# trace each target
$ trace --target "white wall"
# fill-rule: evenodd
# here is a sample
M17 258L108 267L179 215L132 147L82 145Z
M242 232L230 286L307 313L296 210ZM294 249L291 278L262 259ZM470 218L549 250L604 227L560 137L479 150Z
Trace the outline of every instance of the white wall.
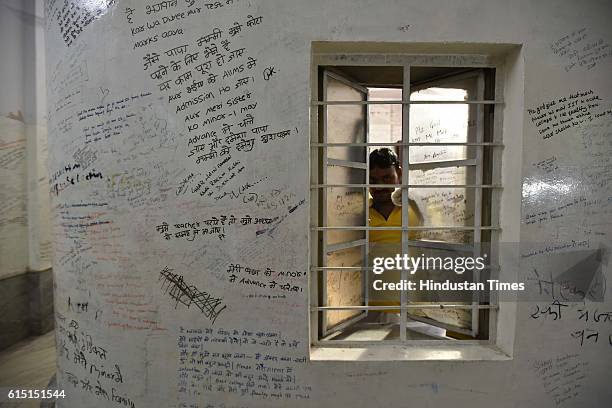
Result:
M610 235L610 129L612 89L609 80L612 6L606 1L371 1L281 1L229 0L210 10L203 1L183 1L158 12L152 2L124 1L106 8L106 1L50 0L46 2L49 159L53 206L59 382L69 396L60 406L312 407L317 406L450 406L503 407L608 406L612 400L608 377L611 366L610 324L581 319L579 310L612 311L608 290L605 303L593 304L591 300L564 307L561 320L535 313L553 300L518 304L516 317L506 316L508 326L516 325L513 360L505 361L459 361L451 351L445 361L354 362L309 362L307 280L303 277L290 281L304 291L288 293L230 282L228 267L237 264L263 270L308 272L310 58L312 41L456 42L522 44L507 78L505 114L522 120L503 123L512 161L502 163L509 200L502 203L503 220L522 242L521 278L533 278L533 268L546 273L551 264L544 245L541 255L527 256L529 249L547 242L566 243L570 250L607 247ZM590 90L601 99L591 110L592 119L544 140L527 110L577 92ZM254 126L268 125L268 132L290 131L289 136L264 143L256 135L252 150L238 151L221 128L231 122L236 133L245 114L238 109L254 102ZM206 60L204 42L199 48L196 41L217 27L224 31L215 44L228 60L230 51L244 47L244 54L220 67L211 56L211 70L220 76L212 85L195 68ZM192 135L213 132L231 146L229 163L222 155L197 162L200 153L190 156ZM176 78L185 71L184 54L169 57L165 51L184 45L201 53L188 82L204 80L200 91L189 93L183 83L180 99L168 100L178 92ZM179 278L215 299L216 319L193 303L188 307L170 298ZM568 34L580 53L591 42L601 49L595 66L571 66L575 53L555 53L551 45ZM227 216L221 232L182 239L174 235L184 223L200 222ZM98 17L84 27L64 22L76 35L61 39L58 16L64 6L80 22ZM155 80L151 75L158 67L180 57L183 67ZM202 110L222 101L226 118L205 126L201 123L215 114ZM215 370L229 371L238 384L217 388ZM256 65L223 79L223 70L245 63L248 56L257 60ZM275 219L271 225L241 224L245 215ZM179 111L175 107L201 93L209 100ZM147 29L147 24L178 13L180 19ZM231 106L226 100L249 90L250 98ZM268 369L258 370L256 352L279 359L262 361ZM229 29L236 21L244 24L242 33L231 37ZM159 53L160 61L146 67L143 56ZM202 353L201 365L189 359L188 349ZM253 77L254 81L235 88L236 78ZM159 83L172 78L171 91L160 91ZM248 16L262 17L261 24L247 27ZM266 82L262 75L269 66L277 72ZM169 223L170 240L156 228ZM281 398L272 397L275 383L281 384ZM579 330L592 329L580 344ZM169 29L178 30L170 39L161 36ZM136 42L151 37L150 43L135 48ZM222 85L231 85L230 92L219 94ZM230 40L228 51L222 48L221 39ZM212 342L211 338L225 338L227 343ZM187 130L196 122L199 130Z
M1 196L0 235L2 239L0 245L0 277L6 277L32 270L41 270L50 268L49 208L46 173L46 98L44 52L43 2L3 0L0 4L0 52L2 56L0 67L0 183Z
M0 246L0 251L3 261L0 270L0 276L10 275L24 271L27 266L27 234L26 211L26 166L25 157L26 145L25 128L22 122L17 119L8 118L9 111L17 114L19 110L23 111L24 101L22 85L23 81L23 40L22 36L23 24L19 7L12 8L8 6L17 6L16 2L11 3L3 2L0 17L1 38L0 45L3 57L0 66L0 75L2 87L2 96L0 100L0 136L1 156L6 163L1 166L2 175L0 179L2 194L0 201L2 205L2 221L0 225L0 231L5 238Z

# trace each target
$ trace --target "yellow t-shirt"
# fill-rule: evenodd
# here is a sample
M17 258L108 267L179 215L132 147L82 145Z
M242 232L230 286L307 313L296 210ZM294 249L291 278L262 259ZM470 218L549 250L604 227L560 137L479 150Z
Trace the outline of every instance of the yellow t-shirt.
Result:
M387 219L377 211L374 207L370 206L369 213L369 225L372 227L402 227L402 216L401 207L395 206L391 213ZM369 237L370 242L391 243L401 243L402 230L370 230ZM410 205L408 213L409 222L409 226L419 226L420 222L418 216ZM417 231L409 231L409 239L413 240L417 239Z
M372 260L375 257L389 257L393 258L398 254L402 254L401 238L402 234L402 230L371 230L369 233L369 241L373 244L370 248L370 256ZM374 208L370 205L369 212L369 226L374 227L402 227L402 207L395 206L387 219ZM400 305L400 291L374 291L370 283L370 305L387 306ZM370 282L376 279L385 282L398 282L400 279L400 270L387 270L383 274L377 275L370 273ZM419 226L421 223L419 217L413 208L409 205L408 216L409 226ZM419 235L418 231L409 231L409 240L417 240ZM399 313L399 310L388 310L387 313Z
M370 240L373 244L370 248L370 258L379 257L393 257L397 254L402 254L401 241L401 230L371 230L369 234ZM399 282L401 278L401 272L397 270L387 270L379 276L370 271L369 305L376 306L395 306L400 305L400 291L374 291L372 285L373 280L381 280L385 282ZM426 317L456 326L467 328L471 327L471 316L469 310L447 310L411 309L409 313L417 316ZM402 207L395 206L388 218L384 218L377 210L370 206L369 211L369 225L373 227L397 227L402 225ZM409 220L409 226L421 226L421 221L413 207L409 206L408 216ZM418 240L420 235L418 231L409 231L409 240ZM409 256L416 256L416 248L409 248ZM383 313L400 313L399 309L384 310ZM460 334L448 331L448 335L459 339ZM424 304L431 303L425 300ZM410 303L420 303L414 301Z

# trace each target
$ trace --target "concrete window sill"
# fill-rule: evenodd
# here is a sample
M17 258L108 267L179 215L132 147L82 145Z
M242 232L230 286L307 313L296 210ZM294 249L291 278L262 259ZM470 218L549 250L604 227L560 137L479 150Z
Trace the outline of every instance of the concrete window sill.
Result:
M494 345L483 343L470 343L430 341L415 341L414 344L400 345L375 345L360 347L330 347L312 346L310 352L310 361L502 361L513 360L510 356Z

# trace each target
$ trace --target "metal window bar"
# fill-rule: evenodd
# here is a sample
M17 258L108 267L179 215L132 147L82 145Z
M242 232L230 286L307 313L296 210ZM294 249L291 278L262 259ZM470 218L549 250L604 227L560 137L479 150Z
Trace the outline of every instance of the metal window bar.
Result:
M337 267L324 267L320 266L318 267L310 267L310 271L314 272L315 271L329 270L352 271L358 271L373 270L373 267L360 267L362 266L354 267L349 267L345 266ZM481 270L499 270L499 265L485 265Z
M463 252L467 252L473 250L473 246L468 244L460 243L455 243L440 241L414 240L410 240L409 243L411 247L421 248L438 249L452 251Z
M482 188L501 189L503 186L496 184L484 185L452 184L372 184L366 183L362 184L358 183L337 183L335 184L312 184L310 188L333 188L337 187L360 188L368 188L372 187L387 188Z
M326 251L325 254L328 254L332 252L343 250L360 246L362 246L366 245L367 241L364 239L359 239L361 240L350 241L334 244L328 244L325 251Z
M410 102L410 65L406 64L403 69L402 106L402 143L405 145L401 147L402 151L402 167L406 170L402 172L402 185L401 189L402 195L402 227L406 227L406 230L402 229L401 244L403 253L408 255L409 227L409 192L408 188L409 184L409 146L405 144L409 143L410 117L410 105L406 102ZM406 341L407 310L403 306L407 306L409 300L407 291L402 290L400 293L400 306L402 306L400 310L400 341ZM402 268L400 275L402 281L407 280L408 276L408 272L406 268Z
M451 160L441 161L437 161L417 163L411 163L407 166L409 170L429 170L442 168L457 167L465 167L478 166L477 158L472 159ZM476 184L482 184L481 182Z
M319 271L310 269L314 272L308 274L309 292L310 296L309 303L311 307L319 306ZM314 234L310 234L309 239L310 260L311 266L316 265L320 267L320 256L319 233ZM320 318L319 313L311 312L309 316L309 335L310 343L313 344L319 340L320 336ZM319 124L319 108L311 109L310 126L310 143L320 143ZM311 180L319 181L320 162L319 151L311 149L309 167ZM310 191L311 204L310 213L311 219L318 223L319 219L320 204L319 199L319 190ZM317 86L311 86L311 96L314 100L319 98L319 80L317 67L314 63L311 67L311 78L317 78L316 82Z
M502 136L503 129L502 125L503 121L503 110L492 107L490 113L493 117L493 125L491 142L498 143L503 141ZM491 153L491 179L501 180L501 174L502 156L500 150L494 149ZM501 198L498 190L491 190L490 217L491 220L500 220ZM504 99L504 83L502 79L505 75L503 66L497 66L495 72L494 97ZM490 313L489 318L489 339L493 339L497 338L497 313ZM500 260L497 245L491 245L490 252L490 260ZM490 242L496 244L500 242L500 233L497 231L491 231ZM492 291L490 294L490 303L498 303L499 299L499 291ZM491 271L499 276L499 269ZM498 276L492 276L489 278L495 278Z
M469 231L476 230L476 227L472 226L427 226L405 227L381 227L359 226L312 226L311 230L321 231L330 230L371 230L402 231L409 229L415 231L433 231L437 230L460 231ZM496 226L479 226L479 230L500 230L500 227Z
M370 243L370 230L365 230L365 240L363 266L369 268L362 273L363 277L364 301L365 306L369 306L370 299L369 288L369 273ZM366 146L364 146L366 161L366 167L365 182L369 184L370 170L370 164L368 147L370 140L370 116L369 105L366 112ZM365 219L366 224L369 224L370 215L369 208L369 190L365 190L364 193ZM366 100L369 100L370 97L368 89ZM368 312L366 309L366 316Z
M323 305L327 306L328 296L327 289L328 275L327 270L323 270L321 274L322 276L321 293ZM323 106L323 144L327 146L328 136L327 132L328 128L328 111L327 106ZM326 183L328 179L327 174L328 148L324 147L322 151L322 174L323 182ZM327 213L328 193L327 189L323 189L322 210L322 219L324 224L328 225ZM327 233L323 232L322 237L322 262L323 266L327 266L327 245ZM322 312L321 329L321 336L325 336L327 333L327 312ZM323 76L323 99L325 102L328 98L328 77L325 72Z
M353 168L358 169L364 169L365 171L367 163L358 162L336 159L328 158L327 161L327 165L330 166L336 166Z
M402 310L415 309L455 309L470 310L475 307L471 304L460 304L437 302L439 303L417 304L412 305L410 304L403 304L399 306L395 305L387 306L322 306L311 308L311 310L321 311L336 310L380 310L378 311L404 309ZM497 309L500 307L495 304L480 304L476 306L479 310L492 309Z
M416 247L434 249L439 249L460 252L470 252L475 249L475 245L473 245L462 243L455 243L440 241L414 240L409 240L409 247ZM365 245L366 241L365 239L359 239L357 240L349 241L337 244L328 245L327 252L333 252L339 250L362 245ZM376 244L370 243L371 247Z
M489 142L476 143L474 142L409 142L405 143L401 142L391 143L367 142L366 143L356 142L318 143L314 142L309 145L312 147L345 147L382 146L386 147L391 146L463 146L476 146L480 145L485 146L489 146L504 147L503 143Z
M451 104L465 104L472 105L470 104L483 105L487 104L494 105L503 105L503 101L489 100L472 100L474 101L466 100L420 100L416 101L404 100L400 101L394 100L379 100L375 101L312 101L311 106L345 105L383 105L387 104L402 105L437 104L442 104L446 105Z
M482 235L482 189L478 189L474 191L474 226L477 227L473 235L474 248L473 257L476 258L480 256L480 246ZM476 105L476 142L481 144L484 140L484 130L483 105ZM473 302L471 330L471 336L476 337L479 333L479 309L477 309L479 296L477 292L473 292ZM475 184L483 184L483 146L475 146L476 154ZM477 84L477 98L484 98L484 75L482 72L478 75ZM476 269L473 270L473 281L477 284L480 280L480 272Z
M479 153L476 160L476 166L482 168L482 150L484 146L503 147L503 143L493 142L482 142L482 137L479 137L477 143L409 143L407 134L409 130L409 104L454 104L458 103L478 105L478 109L482 112L482 104L504 104L500 101L487 101L483 100L473 101L406 101L403 95L402 105L408 113L404 122L402 134L402 143L328 143L326 138L323 143L311 143L311 148L323 148L326 153L327 147L340 146L401 146L403 153L402 163L406 169L410 167L408 150L409 146L476 146ZM376 186L385 187L399 187L405 190L412 187L419 188L476 188L479 194L475 201L475 205L481 207L482 189L489 188L498 191L502 189L502 185L482 185L482 171L477 171L478 179L475 185L408 185L407 174L401 185L350 184L315 184L310 188L318 189L328 187L360 187L367 188ZM361 102L345 101L321 102L317 101L312 105L373 104L379 104L383 103L398 104L398 101L365 101ZM405 342L406 310L412 308L422 308L429 305L407 305L406 299L402 299L400 307L402 314L401 324L405 326L400 329L403 337L401 343ZM478 305L474 304L468 305L440 305L449 308L469 308L473 310L488 309L497 309L496 305ZM480 241L480 231L485 230L499 231L500 227L481 226L481 220L472 229L478 232L475 235L475 243ZM357 310L396 310L398 306L381 307L369 306L366 297L366 306L357 307ZM407 254L409 228L402 228L402 250ZM366 243L369 243L369 231L378 228L370 227L360 227L366 231ZM408 199L407 194L402 194L402 206L408 207ZM402 216L402 224L408 226L407 211ZM317 227L313 230L337 229L342 227ZM495 126L495 135L494 140L500 140L497 136L500 131L499 126ZM426 227L422 229L449 229L449 227ZM371 270L371 267L362 268L357 266L355 270ZM325 266L312 269L314 270L328 270ZM345 306L335 310L345 310L350 306ZM324 306L319 310L333 310ZM499 88L499 81L496 77L496 88ZM482 125L478 127L478 132L482 132ZM409 84L409 66L408 69L408 80L404 82ZM497 125L500 119L496 116L495 121ZM366 164L366 174L370 168ZM367 254L369 245L365 245ZM345 270L351 267L346 267L339 270ZM380 228L384 229L399 229L397 228ZM406 271L402 271L403 278ZM482 216L481 212L474 210ZM365 156L369 156L367 150ZM369 208L366 204L366 212ZM488 269L494 269L490 265ZM417 227L413 230L421 229Z

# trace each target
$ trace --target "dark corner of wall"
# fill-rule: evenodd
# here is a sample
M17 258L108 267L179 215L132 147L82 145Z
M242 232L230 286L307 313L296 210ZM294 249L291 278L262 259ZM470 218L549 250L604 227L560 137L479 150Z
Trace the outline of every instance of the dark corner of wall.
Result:
M4 349L27 337L41 335L54 329L53 307L53 277L52 268L42 271L32 271L0 280L0 350Z

